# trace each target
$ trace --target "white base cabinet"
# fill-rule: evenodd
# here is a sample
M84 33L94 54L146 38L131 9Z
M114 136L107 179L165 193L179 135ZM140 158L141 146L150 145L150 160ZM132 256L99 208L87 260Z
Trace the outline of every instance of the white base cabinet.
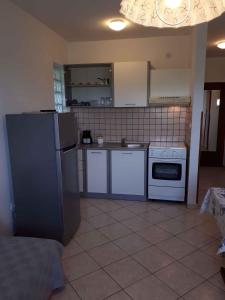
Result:
M84 173L84 164L83 155L83 151L82 149L78 149L78 170L79 186L79 190L81 194L84 190L84 179L83 181Z
M112 194L123 195L135 195L144 196L145 194L145 151L140 151L112 150L111 153L111 190Z
M104 194L108 193L108 181L107 154L107 150L87 150L86 164L87 180L87 192L90 193Z

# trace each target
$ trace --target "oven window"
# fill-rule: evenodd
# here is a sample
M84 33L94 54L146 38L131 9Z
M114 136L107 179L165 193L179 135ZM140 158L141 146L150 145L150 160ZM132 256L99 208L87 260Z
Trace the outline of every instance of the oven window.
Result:
M169 163L153 163L152 170L152 175L153 179L162 180L168 180L179 181L181 180L182 172L182 166L181 164Z

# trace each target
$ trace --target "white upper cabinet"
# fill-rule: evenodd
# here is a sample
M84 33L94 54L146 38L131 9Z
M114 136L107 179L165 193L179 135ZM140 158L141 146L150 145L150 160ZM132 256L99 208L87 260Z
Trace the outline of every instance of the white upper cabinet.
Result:
M160 69L156 70L150 70L150 103L159 103L165 101L171 101L175 102L177 101L186 102L184 101L190 102L190 98L191 92L190 88L191 84L191 69Z
M118 62L114 63L114 107L143 107L147 106L148 100L148 89L149 75L148 77L149 71L149 63L141 61L141 62L136 61L134 62Z

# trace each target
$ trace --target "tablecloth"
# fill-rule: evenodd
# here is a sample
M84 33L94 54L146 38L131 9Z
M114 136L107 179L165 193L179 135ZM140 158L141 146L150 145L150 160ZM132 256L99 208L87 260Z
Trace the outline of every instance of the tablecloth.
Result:
M206 195L202 204L200 212L202 213L207 212L213 215L216 219L221 232L223 238L220 245L218 250L218 254L224 253L225 251L225 188L219 188L213 187L208 190L208 191Z

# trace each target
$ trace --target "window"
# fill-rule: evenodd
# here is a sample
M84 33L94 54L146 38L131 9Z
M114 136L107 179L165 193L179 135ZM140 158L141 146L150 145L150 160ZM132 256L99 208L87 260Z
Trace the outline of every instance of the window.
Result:
M62 65L54 64L53 66L53 70L54 88L54 94L55 108L57 112L63 112L63 110L65 106L65 96L64 77L64 70Z

